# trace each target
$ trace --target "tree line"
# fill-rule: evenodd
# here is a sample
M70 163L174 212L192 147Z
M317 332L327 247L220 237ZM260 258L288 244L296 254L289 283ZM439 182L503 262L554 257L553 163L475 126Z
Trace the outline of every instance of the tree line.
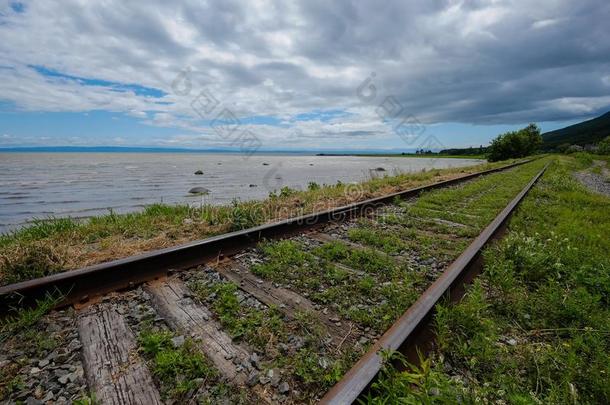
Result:
M519 158L531 155L537 152L542 145L543 141L540 128L537 124L530 124L526 127L516 131L510 131L500 135L493 140L487 150L487 158L491 162L515 158Z
M440 155L461 155L465 156L474 155L486 155L489 161L496 161L527 156L537 152L543 142L540 128L535 124L530 124L521 130L507 132L496 137L489 146L485 147L481 146L477 147L447 149L439 151Z
M438 155L485 155L490 162L525 157L536 153L540 151L543 145L543 140L540 127L533 123L521 129L514 131L510 131L499 135L491 141L490 145L486 147L482 146L478 147L445 149L440 151ZM610 154L610 135L602 140L597 145L593 145L593 152L604 155ZM565 153L569 153L583 150L583 148L577 145L564 144L555 148L555 152ZM431 152L422 150L415 152L419 154L430 154Z

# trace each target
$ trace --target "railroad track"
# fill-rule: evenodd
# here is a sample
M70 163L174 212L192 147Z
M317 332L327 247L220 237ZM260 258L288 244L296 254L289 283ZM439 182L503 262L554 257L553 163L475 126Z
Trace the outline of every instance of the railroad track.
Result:
M198 400L255 403L351 403L367 390L381 367L380 349L400 350L413 359L417 349L427 350L430 340L430 320L436 303L445 295L458 300L465 285L480 269L480 250L491 240L499 236L513 210L542 174L540 161L526 161L508 166L386 196L332 210L220 236L172 248L0 288L0 303L3 308L28 305L52 293L62 294L58 307L74 306L73 315L61 319L80 355L65 382L87 388L99 403L162 403L168 399L180 402L194 402ZM506 185L497 180L509 169L518 180ZM438 202L426 192L442 189L447 189ZM34 373L43 373L48 363L43 359Z

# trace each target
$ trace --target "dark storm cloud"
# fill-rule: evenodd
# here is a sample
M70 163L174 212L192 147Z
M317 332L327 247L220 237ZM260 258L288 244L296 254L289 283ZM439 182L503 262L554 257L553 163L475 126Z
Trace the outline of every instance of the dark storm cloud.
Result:
M422 115L433 121L452 121L476 123L509 123L530 120L565 119L604 111L608 106L602 99L597 103L588 100L588 110L580 103L572 110L568 104L557 101L568 98L603 98L610 94L606 78L610 73L610 3L605 1L565 2L426 2L420 8L408 2L358 3L335 3L328 7L326 3L308 2L302 8L313 35L301 37L300 42L305 53L319 63L352 63L357 66L366 65L376 72L386 91L394 95L416 115Z

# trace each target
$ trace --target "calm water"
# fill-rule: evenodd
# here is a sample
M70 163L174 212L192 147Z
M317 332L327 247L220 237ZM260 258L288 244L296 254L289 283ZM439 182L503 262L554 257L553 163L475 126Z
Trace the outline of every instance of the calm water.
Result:
M329 184L364 180L375 175L419 171L425 168L461 167L476 164L479 160L410 158L305 156L291 155L253 156L247 159L240 155L207 154L105 153L0 153L0 232L16 228L35 218L68 216L80 218L107 213L110 208L116 212L134 211L152 203L183 203L200 204L202 197L189 195L188 191L193 187L201 186L211 190L205 201L209 203L225 204L236 198L244 200L265 198L272 191L282 187L305 188L310 181ZM197 170L203 171L205 175L194 175ZM379 167L385 168L386 172L374 171Z

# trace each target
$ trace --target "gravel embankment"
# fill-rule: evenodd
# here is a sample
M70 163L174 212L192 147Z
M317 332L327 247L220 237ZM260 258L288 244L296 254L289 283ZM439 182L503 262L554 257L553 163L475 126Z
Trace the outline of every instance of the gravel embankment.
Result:
M610 175L609 170L605 168L605 162L600 161L596 161L594 166L602 166L602 170L603 174L601 175L589 171L579 172L574 174L575 178L582 184L588 188L592 191L605 195L610 197Z
M80 353L81 345L76 327L74 313L72 309L53 311L26 332L8 339L0 345L0 373L6 373L14 376L8 387L4 387L6 398L0 399L0 403L12 403L41 404L45 403L68 404L87 396L88 392L84 376Z

